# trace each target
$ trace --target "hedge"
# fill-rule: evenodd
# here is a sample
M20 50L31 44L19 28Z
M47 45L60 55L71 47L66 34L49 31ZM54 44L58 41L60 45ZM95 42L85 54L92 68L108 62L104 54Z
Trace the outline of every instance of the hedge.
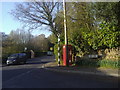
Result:
M116 68L120 68L120 60L118 61L102 60L80 60L75 63L76 65L85 66L99 67L103 67Z

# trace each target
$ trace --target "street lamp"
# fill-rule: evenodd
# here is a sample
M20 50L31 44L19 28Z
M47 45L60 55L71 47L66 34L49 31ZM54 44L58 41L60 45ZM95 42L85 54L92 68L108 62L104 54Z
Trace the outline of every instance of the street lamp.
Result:
M63 5L64 17L64 27L65 39L66 51L66 66L69 66L68 53L68 45L67 32L67 25L66 12L66 5L65 0L63 0Z

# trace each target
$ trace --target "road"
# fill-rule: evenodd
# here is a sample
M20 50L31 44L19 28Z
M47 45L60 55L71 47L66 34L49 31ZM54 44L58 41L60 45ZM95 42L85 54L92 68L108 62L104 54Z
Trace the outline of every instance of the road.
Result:
M105 77L101 76L85 75L77 74L73 73L69 73L57 72L47 70L43 68L42 67L43 64L50 62L54 60L54 56L44 56L42 57L28 60L26 64L20 65L16 65L6 66L2 67L2 87L5 88L118 88L118 84L117 79L116 79L112 77Z

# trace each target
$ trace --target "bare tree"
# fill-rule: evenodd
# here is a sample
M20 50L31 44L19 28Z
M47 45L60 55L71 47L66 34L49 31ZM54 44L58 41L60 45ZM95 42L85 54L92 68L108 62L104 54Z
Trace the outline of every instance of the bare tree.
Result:
M47 51L49 48L49 42L47 38L46 38L44 34L40 34L42 35L36 36L34 39L33 37L32 44L34 48L34 50L39 51Z
M21 29L12 30L10 33L9 38L15 42L15 43L20 44L25 44L29 42L30 40L31 38L32 40L32 34L25 30L23 29L25 28L21 28Z
M60 6L63 5L59 2L26 2L22 3L16 4L16 6L15 10L13 10L12 9L11 14L14 16L19 20L23 22L30 27L36 29L34 28L38 28L42 25L46 25L50 27L50 29L49 30L55 34L56 35L57 35L57 31L55 23L55 19L56 15L62 7Z

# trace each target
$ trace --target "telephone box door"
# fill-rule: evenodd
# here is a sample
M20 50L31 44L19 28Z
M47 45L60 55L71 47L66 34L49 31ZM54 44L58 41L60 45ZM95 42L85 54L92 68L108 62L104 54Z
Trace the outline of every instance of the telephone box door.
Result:
M68 57L69 63L68 64L71 65L72 63L72 46L70 45L68 45ZM67 64L67 60L66 62L67 59L66 52L66 45L64 45L63 48L63 65L66 66Z

